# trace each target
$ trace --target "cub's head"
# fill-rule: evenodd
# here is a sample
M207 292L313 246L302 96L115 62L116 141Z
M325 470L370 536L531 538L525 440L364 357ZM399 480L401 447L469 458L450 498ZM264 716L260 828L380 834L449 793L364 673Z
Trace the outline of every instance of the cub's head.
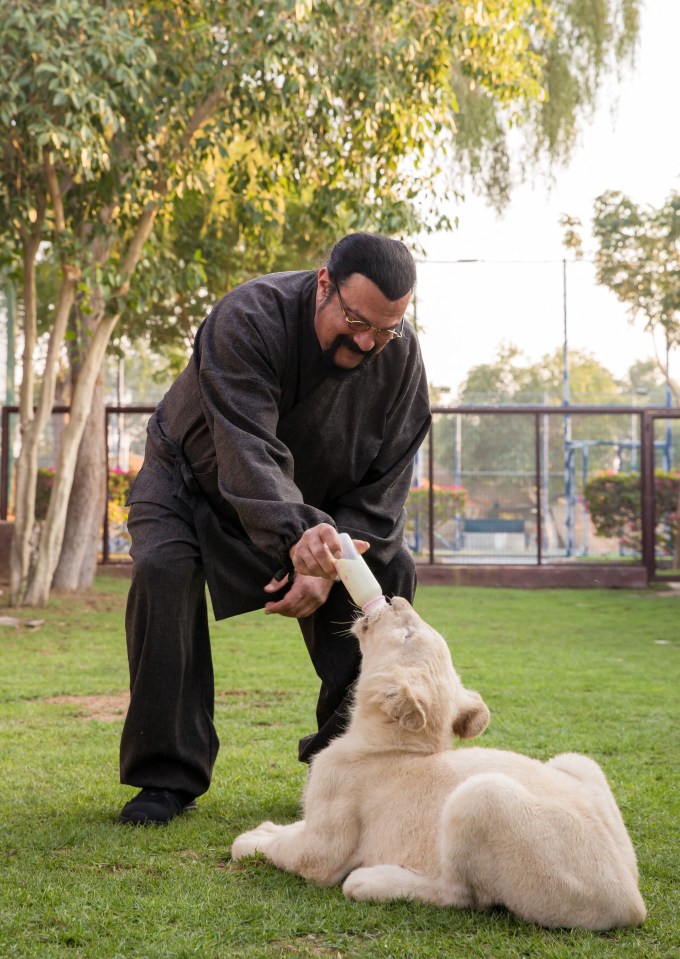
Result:
M490 713L479 694L464 688L453 666L448 646L440 634L422 620L405 599L396 597L387 605L357 620L352 630L360 643L362 654L361 674L356 687L352 727L376 744L401 743L404 747L432 751L449 748L451 732L464 739L480 735L489 723Z

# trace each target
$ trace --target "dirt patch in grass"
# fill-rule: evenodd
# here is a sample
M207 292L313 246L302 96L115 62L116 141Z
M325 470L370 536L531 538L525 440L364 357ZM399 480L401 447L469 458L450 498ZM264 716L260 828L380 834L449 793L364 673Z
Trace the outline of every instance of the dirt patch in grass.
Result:
M309 934L297 937L292 941L274 940L271 945L281 950L282 955L289 955L301 957L312 957L316 956L329 957L333 957L333 959L343 959L345 954L336 948L323 941L321 937L314 934Z
M62 705L69 705L77 707L78 717L84 720L93 720L109 722L116 722L124 720L129 704L129 692L122 692L117 694L103 695L64 695L46 698L41 701L49 704ZM278 701L289 698L290 694L284 691L274 690L262 694L267 698L251 703L254 708L269 708ZM217 701L244 698L253 694L249 691L237 689L231 690L217 690L216 695ZM268 722L256 722L255 725L276 725Z
M129 703L129 693L122 692L117 694L80 696L68 695L46 698L43 702L59 705L72 705L78 707L78 716L85 720L95 720L109 722L116 722L124 719Z

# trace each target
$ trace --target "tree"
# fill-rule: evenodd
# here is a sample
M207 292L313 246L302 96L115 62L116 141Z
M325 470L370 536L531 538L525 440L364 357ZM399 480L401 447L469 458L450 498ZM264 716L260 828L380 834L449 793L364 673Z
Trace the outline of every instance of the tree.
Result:
M486 90L465 68L465 62L453 65L453 87L459 106L455 147L459 182L469 177L477 191L485 196L500 211L506 203L514 181L526 176L528 170L547 161L563 163L569 159L579 128L580 120L594 105L603 75L615 71L623 63L633 58L639 31L640 4L634 0L612 3L607 0L555 0L544 10L546 18L539 29L532 32L529 42L532 53L540 65L540 94L529 101L520 113L499 97L489 97ZM497 0L480 6L502 10L509 19L514 16L513 3ZM477 55L476 42L488 39L488 34L480 36L473 33L470 44L473 59ZM512 156L520 158L521 166L517 169Z
M563 355L561 349L544 356L536 363L531 363L515 345L504 343L499 347L494 362L474 366L468 373L461 389L460 402L471 404L477 403L510 405L551 403L556 404L562 403L562 377ZM589 353L572 349L569 354L569 363L571 387L571 399L573 403L606 403L616 402L620 391L619 385L610 371Z
M535 443L534 422L530 416L505 414L495 416L470 414L462 418L458 454L454 448L455 425L449 416L447 424L441 424L435 449L442 476L450 476L458 457L464 469L473 463L475 476L464 475L460 480L468 491L470 503L491 505L504 498L519 508L526 508L535 496ZM460 405L508 406L513 405L560 405L562 388L562 352L558 350L535 363L529 362L515 345L504 344L499 349L494 362L478 365L469 371L459 396ZM614 403L620 395L619 386L611 373L589 354L571 350L569 358L573 403ZM624 440L622 418L615 416L580 417L574 413L571 418L573 438L586 441L607 441L611 444L593 448L589 455L590 468L610 469L617 454L617 440ZM542 424L547 433L542 451L548 454L543 468L550 483L549 497L564 493L564 450L563 417L551 415Z
M631 402L635 404L662 407L666 401L666 383L665 370L660 370L658 363L651 359L638 360L629 367L625 380L622 385L624 390L628 392ZM672 381L673 392L677 392L679 388L676 382Z
M639 206L621 192L610 191L602 194L594 201L593 232L596 243L595 262L598 282L611 290L628 309L633 319L642 318L648 332L661 330L668 350L680 343L680 194L673 192L659 209ZM669 386L674 389L669 377L667 354L665 360L659 362Z
M657 355L658 366L663 371L669 394L674 396L676 402L680 401L680 392L670 376L669 354L672 348L680 344L680 194L673 192L659 209L639 206L622 193L609 190L596 198L593 220L593 231L597 246L595 257L598 282L610 289L627 306L633 320L642 316L646 329L652 333L662 331L666 348L664 360ZM676 561L680 561L680 528L677 528L675 552ZM680 488L676 506L676 515L680 515Z
M552 11L533 0L488 0L484 4L412 3L396 0L315 3L311 0L245 2L145 0L133 8L117 0L0 0L0 76L5 94L1 106L0 219L12 227L2 236L2 259L23 283L24 343L20 422L22 444L16 476L16 526L12 559L11 601L37 605L46 601L60 553L77 455L106 349L122 315L144 314L149 303L160 303L163 272L154 256L181 221L181 207L193 197L210 196L219 173L226 172L236 226L245 210L252 222L277 223L285 252L284 197L303 210L311 191L314 215L323 223L363 225L367 208L387 233L441 225L442 175L435 157L455 155L456 90L497 103L499 122L537 121L536 104L543 110L555 63L561 63L578 95L567 102L555 128L569 137L580 108L591 99L606 55L620 56L636 31L637 0L627 0L625 22L616 25L613 2L598 0L595 19L606 27L601 34L582 34L580 5L561 0ZM36 450L55 396L56 372L70 321L84 342L47 515L41 530L35 524ZM37 263L48 258L58 283L36 413L36 380L33 366L37 336ZM556 26L583 39L578 56L568 44L555 46ZM191 287L193 255L174 272ZM469 129L458 154L460 163L476 143ZM228 242L232 252L244 253L239 232ZM431 205L415 206L420 197L433 197ZM558 154L559 137L545 141Z

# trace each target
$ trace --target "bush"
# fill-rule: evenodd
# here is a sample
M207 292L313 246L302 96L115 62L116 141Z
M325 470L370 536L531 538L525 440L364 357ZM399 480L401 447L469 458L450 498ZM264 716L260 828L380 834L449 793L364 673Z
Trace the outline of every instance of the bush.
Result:
M624 473L609 473L599 474L587 482L584 493L585 501L598 536L617 537L623 547L640 552L642 538L640 496L640 474L636 472ZM678 532L677 506L680 489L680 474L657 471L655 477L656 545L666 554L672 553Z
M119 470L113 470L109 472L108 485L108 496L109 504L121 507L125 504L131 486L137 474L136 472L126 472ZM36 519L43 520L46 516L54 478L55 468L41 468L38 470L36 500Z
M114 504L120 506L125 506L126 501L132 485L137 475L136 471L125 472L120 470L110 470L108 478L108 500L110 504Z
M435 528L440 528L448 521L464 512L467 495L466 490L462 487L451 485L441 485L433 484L434 502L434 516ZM409 539L415 539L416 529L422 537L427 537L429 528L429 499L430 491L429 484L426 480L421 486L411 488L406 504L407 518L406 529Z

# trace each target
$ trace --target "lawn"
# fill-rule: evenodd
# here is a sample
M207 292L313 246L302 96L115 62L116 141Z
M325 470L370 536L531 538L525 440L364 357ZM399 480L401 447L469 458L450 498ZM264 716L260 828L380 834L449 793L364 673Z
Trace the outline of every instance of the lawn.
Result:
M492 724L478 743L522 751L543 759L564 750L583 750L601 763L616 795L637 850L648 918L642 928L601 934L537 928L498 910L488 913L446 910L405 902L386 905L352 904L336 889L318 889L257 859L233 865L228 855L233 836L267 818L285 822L295 818L306 769L296 761L296 740L312 729L316 682L295 623L255 613L213 627L218 729L222 743L211 791L199 800L199 809L164 828L138 829L116 824L117 811L135 790L118 785L117 754L127 678L122 622L127 581L100 577L95 593L78 599L56 598L46 611L0 611L20 623L0 626L0 708L3 809L0 824L0 957L186 959L269 959L273 957L512 959L523 957L594 957L661 959L680 956L680 921L677 890L680 807L678 768L680 753L680 595L671 591L516 591L430 587L419 590L417 608L450 642L455 663L466 685L480 690L492 712Z

